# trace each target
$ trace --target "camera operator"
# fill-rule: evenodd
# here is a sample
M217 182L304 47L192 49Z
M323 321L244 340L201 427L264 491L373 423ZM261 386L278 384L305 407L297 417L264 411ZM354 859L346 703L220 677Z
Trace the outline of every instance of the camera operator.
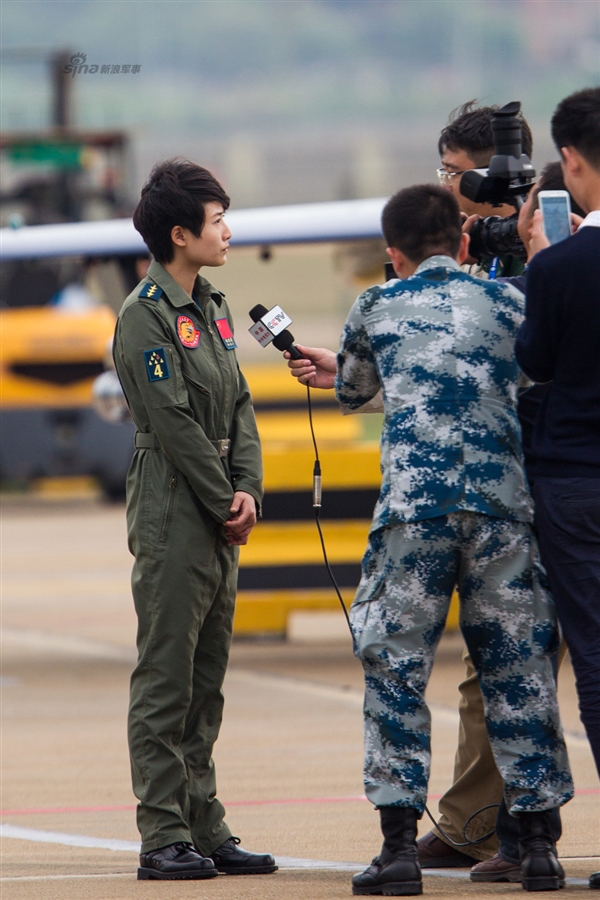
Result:
M477 107L474 100L462 105L454 114L450 122L441 132L438 144L442 165L437 171L439 182L454 194L461 210L468 218L462 228L469 233L478 219L492 216L505 218L515 215L515 207L507 203L496 205L475 202L460 192L461 177L467 170L487 168L495 152L494 137L492 125L498 106ZM477 265L470 273L481 276L513 276L523 273L523 260L512 254L491 252L481 257L473 256L471 248L466 262ZM531 131L524 117L519 113L522 135L522 150L531 159L533 142ZM512 237L517 237L515 228ZM511 244L510 238L506 243Z
M564 99L555 110L551 125L552 136L560 155L566 188L588 214L575 235L537 254L527 271L526 318L517 337L516 352L521 369L534 381L551 383L533 431L532 448L535 458L534 496L539 537L558 614L575 670L581 717L600 773L600 310L599 295L600 275L600 87L580 91ZM535 212L533 234L539 233L541 213ZM600 888L600 872L590 877L590 886Z
M381 856L353 882L354 894L420 893L420 872L417 860L416 825L425 801L429 760L428 716L423 697L453 587L458 582L461 599L461 627L474 658L485 699L493 752L503 775L508 806L519 822L523 880L528 889L558 889L563 879L549 832L550 811L567 800L570 793L549 655L556 640L553 607L539 581L536 544L531 528L531 507L518 450L518 427L514 407L518 372L513 349L524 297L509 287L476 279L459 270L467 249L456 201L440 188L421 186L403 190L388 202L381 221L398 280L372 288L359 297L348 316L337 361L336 393L344 411L362 410L382 387L385 411L382 445L383 481L351 617L357 652L365 670L365 784L367 795L380 811L384 843ZM289 363L294 375L314 386L330 386L335 362L330 351L307 349L306 359ZM516 677L523 686L532 682L542 678L544 698L528 691L515 706L504 687ZM519 620L519 651L502 623ZM475 360L485 359L487 378L473 376ZM544 718L543 733L553 735L549 745L534 735ZM515 715L528 731L517 736ZM532 751L537 761L531 769L525 758ZM541 646L534 635L546 634Z

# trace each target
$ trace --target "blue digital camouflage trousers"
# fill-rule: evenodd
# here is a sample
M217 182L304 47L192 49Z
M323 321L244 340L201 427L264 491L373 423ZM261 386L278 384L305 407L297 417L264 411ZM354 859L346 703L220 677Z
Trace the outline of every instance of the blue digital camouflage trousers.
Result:
M430 760L430 714L424 698L436 648L443 631L454 586L460 593L460 626L478 675L485 706L486 724L495 760L504 781L506 802L510 812L547 809L565 804L573 795L573 785L560 721L550 656L559 643L553 603L543 586L544 574L539 565L537 543L529 524L468 512L456 512L444 516L396 525L371 532L363 563L363 573L350 614L357 656L363 664L365 676L364 734L366 795L375 805L413 807L422 812L426 802Z

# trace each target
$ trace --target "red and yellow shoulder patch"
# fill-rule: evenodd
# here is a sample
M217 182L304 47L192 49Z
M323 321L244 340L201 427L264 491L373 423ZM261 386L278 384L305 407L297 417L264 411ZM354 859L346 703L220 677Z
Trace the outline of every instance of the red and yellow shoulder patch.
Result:
M201 337L201 331L196 326L192 319L184 314L177 317L177 333L180 341L183 346L190 349L198 347Z

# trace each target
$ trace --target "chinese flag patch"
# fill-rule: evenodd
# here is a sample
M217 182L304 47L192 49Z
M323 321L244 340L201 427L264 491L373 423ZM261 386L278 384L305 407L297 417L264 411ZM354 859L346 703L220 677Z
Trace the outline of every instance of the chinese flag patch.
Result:
M227 318L222 318L215 321L215 325L218 331L222 341L227 350L234 350L237 346L228 321Z

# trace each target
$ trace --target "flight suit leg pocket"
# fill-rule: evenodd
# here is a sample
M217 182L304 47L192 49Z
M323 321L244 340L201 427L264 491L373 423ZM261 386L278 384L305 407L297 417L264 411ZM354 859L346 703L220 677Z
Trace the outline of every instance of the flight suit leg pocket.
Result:
M178 489L182 477L180 473L161 451L146 449L137 452L142 458L140 462L140 488L136 505L130 510L133 514L130 526L130 536L136 555L142 554L152 561L153 566L157 565L159 557L163 559L163 553L157 555L157 550L167 544L176 512Z

